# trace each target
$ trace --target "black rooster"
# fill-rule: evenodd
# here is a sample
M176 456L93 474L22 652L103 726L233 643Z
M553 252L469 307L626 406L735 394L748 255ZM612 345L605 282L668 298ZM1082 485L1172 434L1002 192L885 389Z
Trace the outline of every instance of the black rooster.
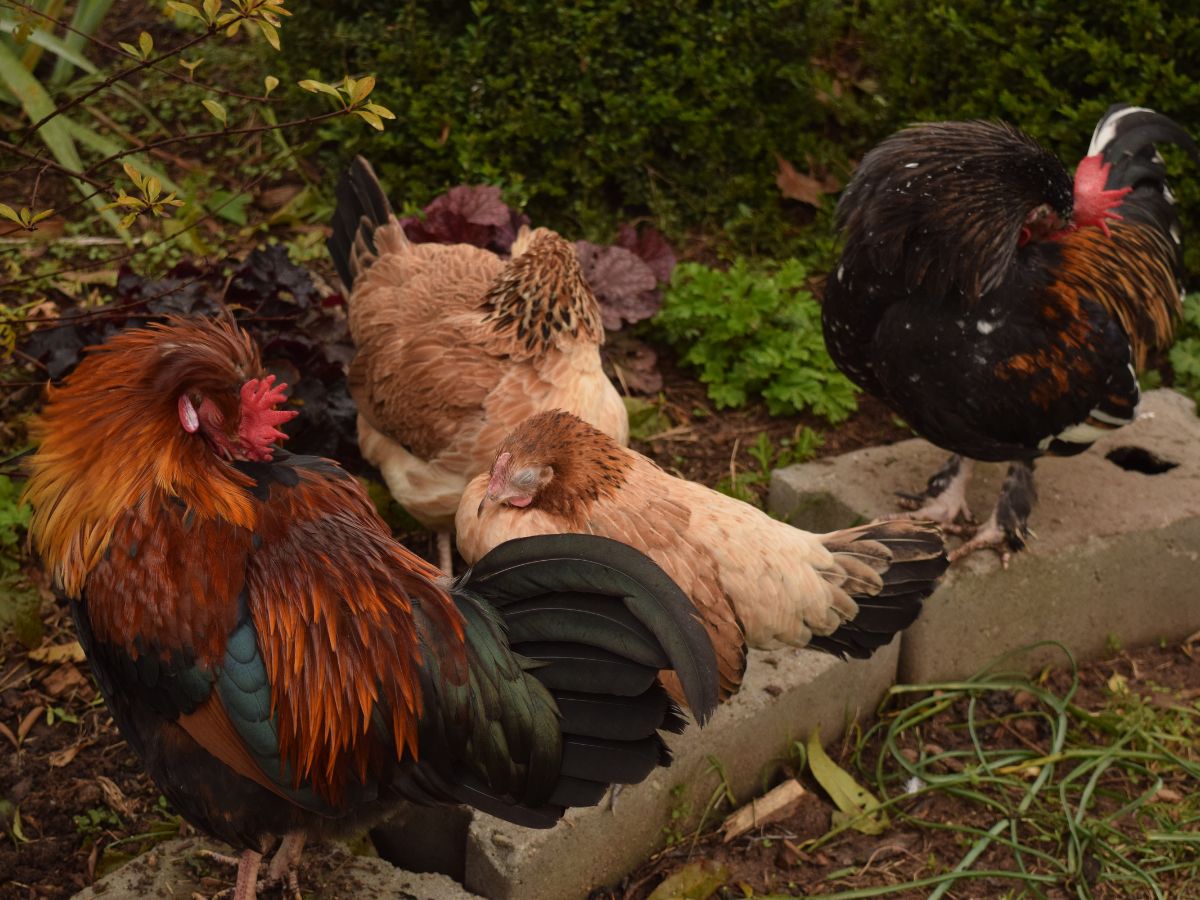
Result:
M1170 341L1181 300L1182 262L1179 224L1155 140L1181 144L1200 162L1200 151L1179 124L1150 110L1119 104L1110 108L1095 129L1090 147L1072 179L1056 157L1013 126L983 121L927 123L896 132L865 156L838 205L838 223L846 238L840 263L827 284L823 322L828 349L839 367L862 388L884 400L920 434L954 454L919 495L905 495L911 517L932 518L951 528L960 518L972 522L964 494L974 460L1012 462L993 515L950 559L987 547L999 550L1004 564L1029 536L1028 518L1034 503L1033 464L1037 456L1078 454L1107 431L1133 422L1139 398L1137 372Z

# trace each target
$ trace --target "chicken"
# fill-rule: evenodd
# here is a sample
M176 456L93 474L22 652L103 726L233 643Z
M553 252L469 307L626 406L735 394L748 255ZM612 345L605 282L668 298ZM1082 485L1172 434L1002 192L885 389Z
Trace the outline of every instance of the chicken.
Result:
M393 497L424 525L437 531L442 570L450 572L452 522L466 482L487 469L503 436L532 413L560 407L576 413L623 444L628 442L628 419L623 400L602 370L599 348L604 339L598 302L583 278L573 246L549 229L521 230L508 262L489 251L468 245L411 244L393 214L369 164L359 156L341 180L329 249L349 294L349 320L357 352L350 369L350 390L359 410L359 441L364 458L380 469Z
M947 565L941 532L932 524L906 521L865 526L815 536L777 520L752 506L704 486L669 475L643 455L624 447L569 413L554 410L527 419L504 440L489 474L476 477L466 489L456 519L458 546L465 560L476 560L510 538L559 533L589 533L619 540L644 552L667 572L695 603L716 649L723 698L734 692L742 679L746 648L811 647L843 656L865 658L913 621Z
M31 542L74 613L80 640L113 718L168 800L192 825L242 851L235 897L252 899L260 858L274 836L286 835L270 874L286 877L305 840L362 827L403 800L421 803L466 803L524 826L550 827L568 806L597 803L609 782L637 782L670 759L658 730L680 730L684 721L657 681L661 670L672 670L697 721L704 721L718 697L715 653L688 600L654 563L625 545L597 538L570 535L505 543L453 584L393 539L357 481L329 460L293 455L273 446L292 411L276 409L285 387L261 376L257 349L232 323L175 320L166 325L124 332L93 351L50 397L36 429L41 443L30 464Z
M1028 520L1036 498L1032 469L1038 456L1080 453L1105 433L1134 421L1139 397L1137 374L1170 340L1182 299L1180 228L1155 141L1178 143L1197 158L1197 146L1175 122L1150 110L1115 104L1099 122L1073 180L1055 156L1013 126L990 122L944 122L916 125L894 134L865 156L838 204L838 222L845 236L841 260L827 284L822 318L829 352L839 367L863 389L882 399L926 439L954 454L921 494L905 496L914 517L935 519L949 528L972 519L964 497L974 460L1011 462L997 505L973 538L950 554L952 560L982 548L997 549L1005 566L1030 535Z

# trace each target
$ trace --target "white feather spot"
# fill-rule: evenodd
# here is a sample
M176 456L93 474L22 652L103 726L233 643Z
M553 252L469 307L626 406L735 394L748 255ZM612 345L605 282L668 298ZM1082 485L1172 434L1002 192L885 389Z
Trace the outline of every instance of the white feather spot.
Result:
M1141 107L1128 107L1102 119L1097 125L1087 155L1097 155L1115 138L1120 120L1131 114L1141 112L1149 112L1151 111Z
M980 319L977 323L976 326L980 334L986 335L991 333L996 328L998 323Z
M1181 236L1179 228L1176 224L1172 224L1169 230L1173 241L1177 244L1181 244Z
M1170 204L1174 205L1176 201L1174 195L1168 186L1164 184L1162 191L1165 200Z
M836 275L837 281L840 283L842 283L844 279L844 265L839 265Z
M919 163L917 162L910 162L905 164L905 168L914 168L918 167Z

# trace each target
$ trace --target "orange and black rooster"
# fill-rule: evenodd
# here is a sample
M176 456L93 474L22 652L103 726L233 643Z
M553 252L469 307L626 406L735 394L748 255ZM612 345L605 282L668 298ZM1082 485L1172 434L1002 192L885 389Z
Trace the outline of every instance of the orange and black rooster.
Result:
M466 803L525 826L548 827L570 806L597 803L608 783L636 783L670 758L658 730L678 730L683 721L657 681L662 671L674 670L696 719L703 722L717 701L715 653L686 596L650 559L618 542L578 535L507 542L454 583L394 541L358 483L330 460L291 455L273 446L292 411L277 410L285 387L261 376L258 354L248 337L229 322L177 321L123 333L93 351L50 397L38 426L40 446L31 464L32 542L74 611L80 639L115 721L170 802L196 827L240 849L237 900L253 899L261 855L277 835L284 839L269 871L296 891L294 869L305 839L347 830L386 813L395 801Z
M823 313L826 342L834 360L858 385L885 401L921 435L954 454L920 495L906 497L914 518L933 518L950 528L960 517L971 522L964 495L973 460L1012 462L991 519L951 559L984 547L996 548L1004 561L1024 546L1035 495L1032 467L1037 456L1080 453L1105 432L1133 421L1139 398L1137 372L1170 341L1181 298L1181 232L1155 141L1180 144L1200 161L1200 150L1175 122L1151 110L1115 104L1097 124L1088 153L1071 177L1056 157L1011 125L980 121L927 123L901 130L866 155L839 203L838 218L845 240L841 262L828 280Z

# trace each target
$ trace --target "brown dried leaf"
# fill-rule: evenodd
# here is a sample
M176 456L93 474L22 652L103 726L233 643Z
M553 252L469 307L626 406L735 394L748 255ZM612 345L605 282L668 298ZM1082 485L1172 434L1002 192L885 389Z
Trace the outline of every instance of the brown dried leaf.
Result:
M28 657L31 661L47 663L76 662L83 662L86 658L83 650L78 641L73 641L66 644L56 645L46 645L29 651Z
M836 192L841 186L840 181L833 175L827 174L820 178L798 172L793 165L780 155L776 154L779 169L776 179L776 183L783 196L816 207L821 207L825 195Z
M2 722L0 722L0 734L7 738L11 742L15 749L19 749L19 742L17 738L13 733L9 727Z
M22 743L37 720L44 712L44 706L37 706L25 715L18 727L17 734L17 739L18 745Z
M73 688L86 684L86 679L73 664L68 663L54 670L42 680L45 689L54 697L61 696Z
M787 818L799 805L807 792L801 784L794 779L789 779L776 787L763 796L752 801L730 815L725 821L722 827L724 833L723 842L727 843L754 828L761 827Z
M51 754L48 759L50 767L64 767L70 764L82 749L92 745L96 741L88 740L62 749Z

